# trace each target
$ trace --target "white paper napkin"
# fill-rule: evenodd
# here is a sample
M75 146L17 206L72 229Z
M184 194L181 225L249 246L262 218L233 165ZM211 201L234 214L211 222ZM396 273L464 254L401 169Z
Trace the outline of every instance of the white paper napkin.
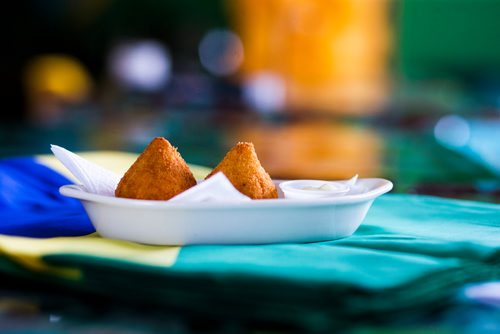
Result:
M219 172L206 180L201 182L197 185L177 195L169 200L171 202L192 201L197 202L222 202L247 201L251 199L237 190L223 173Z
M121 178L120 176L93 163L57 145L51 145L51 150L56 157L81 183L85 191L100 195L113 196L116 188ZM223 202L246 201L252 200L238 191L222 172L217 174L170 199L169 201L176 202Z
M120 176L93 163L57 145L51 145L51 150L58 160L79 180L86 191L91 193L109 196L114 196L114 192L120 180Z

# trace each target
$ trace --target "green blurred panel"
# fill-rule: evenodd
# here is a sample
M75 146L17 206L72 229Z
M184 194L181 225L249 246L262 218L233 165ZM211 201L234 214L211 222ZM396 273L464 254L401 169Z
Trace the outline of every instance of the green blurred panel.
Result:
M424 78L441 76L464 77L491 77L500 75L500 0L405 0L398 3L398 16L396 44L398 49L400 69L405 75L411 78Z

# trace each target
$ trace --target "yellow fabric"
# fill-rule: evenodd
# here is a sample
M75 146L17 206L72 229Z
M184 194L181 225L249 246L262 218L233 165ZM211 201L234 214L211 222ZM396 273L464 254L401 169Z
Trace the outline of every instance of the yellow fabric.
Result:
M43 239L7 236L0 235L0 253L10 258L19 264L33 271L40 272L62 276L73 279L77 279L82 275L77 269L71 268L63 268L51 266L44 262L42 257L47 255L58 254L94 256L103 259L122 261L139 264L164 267L168 267L174 264L181 247L153 246L124 241L115 240L99 237L96 233L91 235L78 237L60 237Z
M136 159L138 155L133 153L129 153L113 151L100 151L98 152L79 152L78 155L101 166L118 174L119 175L123 175L133 163ZM52 155L41 155L36 156L36 160L40 163L58 172L73 181L76 181L72 174ZM193 174L196 179L203 179L211 171L208 168L196 165L188 164Z
M47 255L58 254L93 256L105 259L123 261L146 265L168 267L175 263L181 247L152 246L129 242L109 239L100 237L96 234L86 236L76 237L60 237L43 239L19 237L0 235L0 254L4 255L30 270L64 277L72 279L77 279L81 277L81 272L74 268L64 268L51 266L44 262L42 257ZM78 153L82 157L122 176L137 158L137 154L112 151L100 151ZM36 157L37 161L67 177L72 181L76 181L72 174L52 155L41 155ZM202 179L211 171L207 168L195 165L189 165L196 179Z

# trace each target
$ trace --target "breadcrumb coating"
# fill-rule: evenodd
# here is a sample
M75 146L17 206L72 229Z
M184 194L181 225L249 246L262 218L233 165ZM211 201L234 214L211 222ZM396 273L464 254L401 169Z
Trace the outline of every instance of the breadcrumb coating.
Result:
M223 172L236 189L242 193L253 199L267 199L278 198L278 193L276 187L271 178L261 165L256 153L253 143L243 142L239 142L229 151L223 159L206 178L208 178L218 172Z
M115 196L120 197L136 199L157 200L167 200L197 184L196 181L188 166L177 150L165 138L157 137L150 143L125 174L119 183L115 191Z

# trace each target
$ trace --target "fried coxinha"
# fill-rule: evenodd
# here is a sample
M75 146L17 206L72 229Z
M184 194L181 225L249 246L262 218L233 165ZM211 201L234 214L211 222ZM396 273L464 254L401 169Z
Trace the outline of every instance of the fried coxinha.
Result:
M156 137L147 147L125 174L119 183L115 191L116 197L155 200L167 200L195 185L196 181L188 166L177 150L164 138ZM278 197L277 189L269 175L260 164L253 144L240 142L231 149L217 166L207 177L208 178L221 171L239 191L253 199L269 199Z
M165 138L157 137L152 141L132 165L120 181L115 191L115 196L120 197L136 199L159 200L167 200L195 185L196 181L188 166L177 150Z
M208 178L218 172L223 172L237 190L253 199L267 199L278 198L278 193L276 187L268 173L263 168L258 158L253 143L240 142L231 149L222 160L207 177Z

